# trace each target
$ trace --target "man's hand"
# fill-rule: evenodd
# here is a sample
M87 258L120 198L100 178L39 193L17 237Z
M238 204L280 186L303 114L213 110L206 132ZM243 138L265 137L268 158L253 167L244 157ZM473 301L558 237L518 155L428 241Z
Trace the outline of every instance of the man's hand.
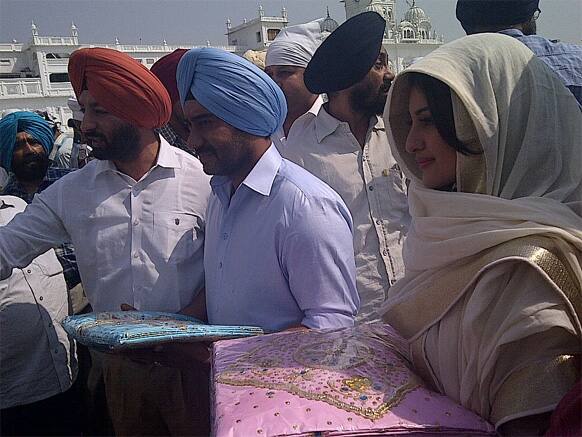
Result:
M174 342L155 346L151 348L134 349L121 352L124 356L134 361L144 364L152 364L158 366L163 366L176 368L187 369L199 364L207 364L210 360L210 351L211 343L202 342L190 343ZM122 311L138 311L133 306L123 303L120 307Z
M135 349L123 352L123 355L132 360L144 364L152 364L156 366L162 366L182 369L186 370L201 364L206 365L210 362L210 343L196 342L198 343L180 343L174 342L156 346L152 348Z

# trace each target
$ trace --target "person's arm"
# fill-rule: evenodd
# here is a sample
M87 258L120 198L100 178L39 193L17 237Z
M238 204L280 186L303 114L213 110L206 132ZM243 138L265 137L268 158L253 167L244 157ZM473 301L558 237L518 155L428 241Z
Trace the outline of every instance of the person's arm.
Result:
M286 271L291 291L304 314L301 325L308 328L336 328L353 325L359 306L359 298L356 287L356 277L350 214L342 201L330 199L314 199L303 198L295 208L296 212L284 243L282 265Z
M34 258L50 249L68 241L69 237L58 214L51 206L59 194L54 185L44 192L35 196L33 202L26 207L25 211L17 215L5 226L0 227L0 279L4 279L10 276L13 268L23 268L30 264Z
M208 321L206 307L206 295L205 288L202 288L196 295L192 300L191 303L186 306L179 311L179 314L190 316L202 321L206 322Z

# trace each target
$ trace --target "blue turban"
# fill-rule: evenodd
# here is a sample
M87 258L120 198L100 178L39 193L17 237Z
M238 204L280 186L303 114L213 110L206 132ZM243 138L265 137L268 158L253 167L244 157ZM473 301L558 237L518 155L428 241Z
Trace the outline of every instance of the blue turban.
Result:
M195 99L211 113L233 127L256 136L268 137L282 126L287 114L285 95L270 77L257 67L243 58L223 50L212 48L190 49L180 60L177 70L177 82L182 106L190 90Z
M36 113L25 111L20 111L9 114L0 119L0 166L10 172L16 141L16 135L20 132L26 132L37 140L42 146L47 154L49 155L54 143L54 138L50 123Z

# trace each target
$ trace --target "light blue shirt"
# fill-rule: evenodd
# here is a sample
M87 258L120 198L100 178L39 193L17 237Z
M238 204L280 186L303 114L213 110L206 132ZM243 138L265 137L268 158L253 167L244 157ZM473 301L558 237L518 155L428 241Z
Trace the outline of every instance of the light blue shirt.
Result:
M357 293L351 216L348 209L338 194L323 182L302 168L282 158L272 144L231 197L232 183L227 176L214 176L211 181L212 192L207 213L204 261L206 281L206 299L209 322L213 324L242 325L254 325L270 331L275 331L301 324L310 328L335 328L353 325L359 305L359 298Z

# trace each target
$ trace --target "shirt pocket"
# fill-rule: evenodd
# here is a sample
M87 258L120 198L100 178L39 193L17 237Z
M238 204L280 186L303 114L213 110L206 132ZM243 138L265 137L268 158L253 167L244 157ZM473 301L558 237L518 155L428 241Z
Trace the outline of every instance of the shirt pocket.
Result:
M162 257L166 262L173 263L179 263L192 257L198 249L202 249L204 235L202 221L201 217L195 214L180 212L154 212L154 238L159 239L159 245Z

